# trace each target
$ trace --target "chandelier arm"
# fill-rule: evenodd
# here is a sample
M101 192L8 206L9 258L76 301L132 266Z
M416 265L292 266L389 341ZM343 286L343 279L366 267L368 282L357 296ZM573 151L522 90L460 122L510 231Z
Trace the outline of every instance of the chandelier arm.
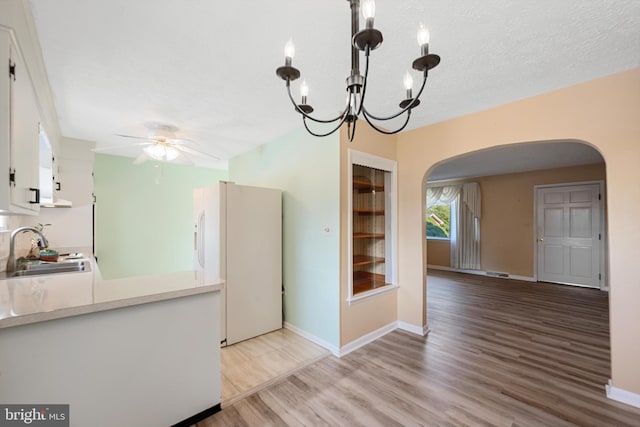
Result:
M394 131L387 131L382 129L378 127L373 123L365 109L363 115L365 119L369 124L372 127L377 131L381 133L389 135L396 134L402 131L407 125L409 121L411 113L411 110L407 111L407 116L405 121L403 125L398 129ZM370 117L373 118L375 117Z
M365 114L371 118L380 121L385 121L393 119L401 115L405 112L410 110L419 99L425 87L427 79L427 73L425 70L423 82L420 89L417 95L413 99L411 103L404 108L399 112L393 115L386 117L379 117L374 115L367 111L366 107L363 107Z
M364 104L366 92L368 76L369 68L369 56L370 50L368 46L367 46L365 50L365 69L364 80L360 102L360 104L356 116L360 116L362 112ZM350 141L352 140L351 138Z
M309 128L307 123L306 121L306 117L303 116L303 122L304 126L308 133L309 133L314 136L319 137L325 137L330 135L336 132L342 125L346 120L347 116L345 113L344 116L339 124L329 132L328 133L320 134L314 132Z
M290 82L287 78L286 84L288 95L291 101L294 106L295 110L303 116L303 119L306 118L319 123L332 123L337 121L346 116L346 113L349 107L348 105L343 112L334 119L327 120L317 119L312 117L300 109L293 98L291 93Z

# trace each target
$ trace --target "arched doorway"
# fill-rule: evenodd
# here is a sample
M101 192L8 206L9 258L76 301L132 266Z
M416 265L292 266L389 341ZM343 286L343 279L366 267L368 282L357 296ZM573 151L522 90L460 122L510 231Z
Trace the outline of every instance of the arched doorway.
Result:
M451 189L448 193L431 191L432 201L427 201L429 214L425 217L427 266L443 270L452 270L532 281L539 280L607 289L605 261L606 257L605 162L599 152L589 145L578 141L551 141L507 145L469 153L439 162L426 174L427 187L431 189ZM477 239L477 260L473 262L459 262L457 253L464 251L465 236L450 228L455 223L459 228L465 224L456 219L456 213L462 206L452 210L454 188L477 182L482 203L477 202L479 212L473 214L476 222L468 224L470 234L467 240ZM440 199L432 200L436 193Z
M583 186L587 183L606 183L605 162L599 152L587 144L577 141L552 141L509 145L470 153L438 163L424 176L428 186L454 185L464 182L478 182L482 195L482 210L480 219L481 265L477 270L462 270L446 265L436 265L447 257L438 253L439 246L451 245L445 238L427 239L425 260L428 267L426 291L428 324L431 330L427 343L449 355L453 369L449 374L459 381L482 379L501 389L501 394L525 402L531 389L536 389L539 403L551 407L554 401L562 397L562 388L578 382L597 390L610 374L609 357L608 294L599 290L537 282L536 253L536 186ZM558 386L539 387L538 380L549 385L556 377ZM425 233L429 218L425 216ZM521 378L537 378L530 382Z

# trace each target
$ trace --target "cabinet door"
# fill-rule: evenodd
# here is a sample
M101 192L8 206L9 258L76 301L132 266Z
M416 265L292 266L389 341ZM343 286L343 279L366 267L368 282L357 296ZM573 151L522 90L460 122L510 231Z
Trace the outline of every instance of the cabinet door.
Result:
M10 198L12 206L34 212L39 212L39 205L36 201L36 195L39 184L39 149L39 116L34 91L27 71L15 47L11 44L11 64L15 64L14 74L11 78L9 95L10 99L10 170L15 173L14 180L10 185Z
M40 199L41 204L47 204L53 202L55 190L55 178L56 174L55 169L54 156L52 151L52 147L49 141L45 130L41 124L40 128L39 139L39 177Z
M10 121L9 110L10 74L8 68L1 67L0 70L0 212L5 213L10 212L9 181L9 159ZM8 64L10 56L10 43L9 34L0 28L0 64Z
M59 197L62 186L62 179L60 173L60 168L59 166L60 162L58 154L55 150L52 153L52 177L53 193Z

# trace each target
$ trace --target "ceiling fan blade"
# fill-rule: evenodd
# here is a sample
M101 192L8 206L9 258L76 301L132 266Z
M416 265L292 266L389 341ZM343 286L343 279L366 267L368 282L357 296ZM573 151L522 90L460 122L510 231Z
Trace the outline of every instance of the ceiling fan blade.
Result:
M197 146L198 143L194 140L187 138L170 138L166 140L168 143L177 144L187 143L196 144Z
M178 156L174 159L168 162L170 163L174 163L183 165L188 166L194 166L195 164L193 161L181 152L178 152Z
M148 160L149 158L149 157L144 151L134 160L133 164L135 165L140 164Z
M115 134L113 135L126 138L139 139L153 142L157 142L150 138L146 137L141 137L129 135L117 134Z
M222 160L218 157L198 150L193 149L193 148L178 144L174 145L172 143L172 147L183 152L197 156L206 157L212 158L218 160Z
M141 143L128 144L114 145L112 146L100 147L92 149L92 151L97 152L107 151L115 149L120 149L132 147L146 146L154 144L154 142L139 142Z

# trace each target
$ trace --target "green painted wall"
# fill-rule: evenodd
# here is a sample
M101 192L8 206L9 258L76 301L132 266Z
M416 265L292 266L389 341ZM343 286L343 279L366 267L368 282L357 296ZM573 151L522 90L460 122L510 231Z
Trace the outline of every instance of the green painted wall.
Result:
M173 272L192 269L193 237L193 189L227 179L227 171L150 162L134 165L131 158L99 154L95 156L94 175L94 193L96 197L96 250L102 275L106 279Z
M240 184L276 188L283 191L283 279L286 293L284 300L285 320L296 327L317 337L338 348L339 344L339 255L340 251L339 234L340 171L339 134L322 139L310 136L303 129L229 160L229 180ZM327 226L330 230L328 234L324 231Z

